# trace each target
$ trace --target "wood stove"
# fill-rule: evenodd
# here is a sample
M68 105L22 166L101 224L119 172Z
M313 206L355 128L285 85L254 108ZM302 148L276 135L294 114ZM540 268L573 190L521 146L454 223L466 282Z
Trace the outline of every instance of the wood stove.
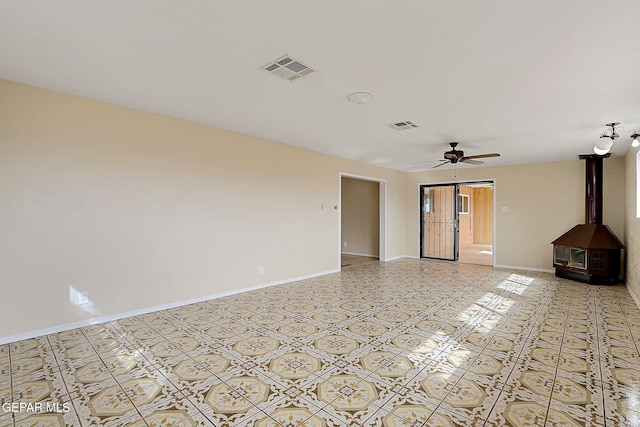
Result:
M578 158L586 160L586 173L585 224L577 225L573 228L552 242L554 246L554 257L553 262L556 276L593 284L614 284L620 282L621 260L621 251L625 248L608 226L602 224L602 193L603 159L611 155L582 155Z

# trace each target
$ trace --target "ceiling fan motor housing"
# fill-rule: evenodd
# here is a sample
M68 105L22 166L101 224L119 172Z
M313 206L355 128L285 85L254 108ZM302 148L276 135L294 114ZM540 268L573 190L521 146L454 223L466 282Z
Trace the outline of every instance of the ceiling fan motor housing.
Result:
M464 157L464 152L459 150L452 150L444 153L444 158L447 160L451 161L451 163L457 163L460 158Z
M454 164L459 162L463 162L468 164L472 164L476 165L485 163L476 159L481 158L494 157L498 157L501 155L498 153L489 153L477 155L469 156L464 156L464 152L460 150L456 150L458 142L449 142L452 150L444 152L444 160L439 164L432 168L436 168L444 165L449 163Z

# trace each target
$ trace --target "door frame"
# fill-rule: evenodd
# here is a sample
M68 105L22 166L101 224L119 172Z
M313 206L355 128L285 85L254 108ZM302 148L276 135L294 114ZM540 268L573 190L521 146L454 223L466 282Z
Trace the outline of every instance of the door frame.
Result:
M342 253L342 177L361 180L365 181L376 182L379 184L379 261L387 261L386 248L386 210L387 206L386 199L386 180L377 178L364 176L342 172L339 172L339 186L338 221L338 262L340 265L340 257Z
M488 178L484 179L465 179L449 181L428 182L418 183L419 216L419 227L418 258L423 259L422 254L423 224L421 200L422 200L422 187L425 186L461 185L470 184L491 183L493 187L493 203L492 246L492 266L496 266L497 242L496 238L497 228L497 180L494 178ZM456 229L456 249L459 243L458 240L458 233ZM456 211L458 202L457 197L456 198ZM434 258L423 258L426 259L436 259ZM457 262L457 253L455 262Z

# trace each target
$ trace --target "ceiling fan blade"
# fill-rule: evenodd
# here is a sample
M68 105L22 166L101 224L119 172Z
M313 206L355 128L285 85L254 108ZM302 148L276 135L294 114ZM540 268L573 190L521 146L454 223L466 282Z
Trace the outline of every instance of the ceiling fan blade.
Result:
M460 159L459 162L463 162L465 163L477 165L485 163L483 161L473 160L467 157L464 157Z
M433 168L437 168L451 162L448 161L441 161L443 162L435 166L433 166Z
M498 153L489 153L485 154L469 156L466 156L467 159L483 158L494 157L498 157L501 155Z

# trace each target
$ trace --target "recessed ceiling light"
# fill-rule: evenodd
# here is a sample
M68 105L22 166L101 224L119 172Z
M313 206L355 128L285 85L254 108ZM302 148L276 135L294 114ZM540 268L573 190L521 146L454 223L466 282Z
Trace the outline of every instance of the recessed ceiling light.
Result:
M358 104L365 104L371 101L372 99L372 95L368 93L364 92L355 92L350 94L347 98L350 102Z

